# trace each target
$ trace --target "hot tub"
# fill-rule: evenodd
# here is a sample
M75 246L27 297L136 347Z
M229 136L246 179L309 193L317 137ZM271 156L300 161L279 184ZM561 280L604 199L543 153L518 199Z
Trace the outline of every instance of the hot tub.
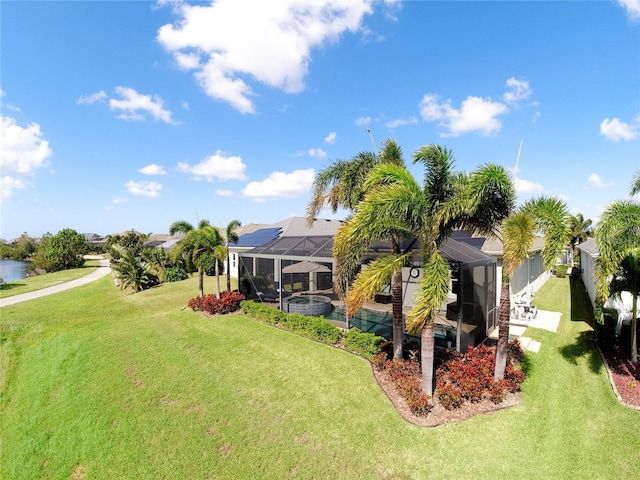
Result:
M283 311L286 313L296 313L304 315L317 316L324 316L331 312L332 308L331 299L328 297L320 295L296 295L283 299Z

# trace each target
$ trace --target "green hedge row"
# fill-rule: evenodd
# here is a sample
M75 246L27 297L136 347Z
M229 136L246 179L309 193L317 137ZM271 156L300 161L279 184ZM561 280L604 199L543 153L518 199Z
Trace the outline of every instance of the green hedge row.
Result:
M326 321L321 317L309 316L293 313L286 313L268 306L249 300L245 300L240 303L242 313L251 318L272 325L277 325L284 329L308 338L331 345L341 344L348 351L359 354L370 359L380 351L380 346L386 339L371 333L362 332L354 328L345 333L341 329Z

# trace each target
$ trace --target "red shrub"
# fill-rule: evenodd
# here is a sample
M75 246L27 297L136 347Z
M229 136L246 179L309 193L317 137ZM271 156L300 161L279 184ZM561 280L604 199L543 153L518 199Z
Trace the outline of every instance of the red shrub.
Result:
M413 413L417 415L426 415L432 409L429 403L430 397L421 391L421 383L422 379L420 365L416 360L404 360L395 359L386 361L384 365L384 371L398 392L407 402L407 404Z
M245 299L244 295L238 292L232 292L226 291L221 294L221 298L219 300L214 294L206 295L201 299L200 297L192 298L187 305L195 311L204 311L210 314L224 314L234 312L238 310L240 306L240 302Z

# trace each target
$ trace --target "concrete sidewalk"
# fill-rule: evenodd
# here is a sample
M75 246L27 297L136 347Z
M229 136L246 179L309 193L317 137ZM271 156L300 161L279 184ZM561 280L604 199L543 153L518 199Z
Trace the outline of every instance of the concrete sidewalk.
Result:
M99 258L99 266L92 272L84 277L57 285L39 290L0 299L0 307L4 307L25 301L57 293L90 283L111 273L111 269L109 265L109 261L101 258Z

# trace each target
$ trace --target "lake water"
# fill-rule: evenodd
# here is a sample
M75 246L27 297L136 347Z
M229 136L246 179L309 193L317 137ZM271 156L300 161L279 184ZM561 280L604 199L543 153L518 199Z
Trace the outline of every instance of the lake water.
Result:
M30 263L21 261L0 259L0 276L4 282L10 282L23 279L27 277L28 268Z

